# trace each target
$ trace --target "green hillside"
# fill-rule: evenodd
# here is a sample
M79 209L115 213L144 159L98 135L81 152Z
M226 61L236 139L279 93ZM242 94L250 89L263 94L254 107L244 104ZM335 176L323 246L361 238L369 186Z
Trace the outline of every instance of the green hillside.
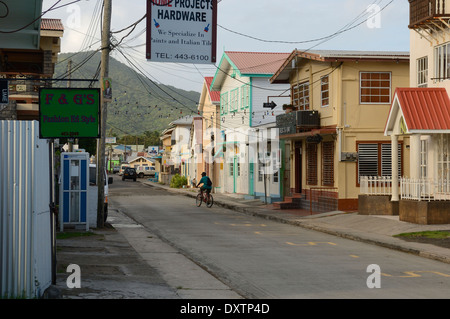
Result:
M184 116L196 113L200 92L186 91L170 86L155 84L148 79L140 75L131 68L111 57L109 68L109 76L112 80L113 94L113 101L108 104L107 127L107 132L111 133L116 136L131 135L141 135L145 132L161 131L165 129L170 122ZM71 79L86 79L99 78L101 53L83 52L81 53L66 53L58 55L58 62L55 69L55 78L67 78L69 61L72 61L72 70ZM100 87L100 82L81 82L73 81L69 84L73 87ZM67 81L61 81L56 86L68 86Z

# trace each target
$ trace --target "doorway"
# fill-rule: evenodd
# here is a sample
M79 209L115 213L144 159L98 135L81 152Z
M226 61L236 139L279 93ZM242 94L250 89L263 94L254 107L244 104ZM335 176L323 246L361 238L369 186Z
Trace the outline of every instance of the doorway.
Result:
M295 179L295 193L301 193L302 191L302 142L296 142L295 145L295 151L294 155L295 167L294 175Z

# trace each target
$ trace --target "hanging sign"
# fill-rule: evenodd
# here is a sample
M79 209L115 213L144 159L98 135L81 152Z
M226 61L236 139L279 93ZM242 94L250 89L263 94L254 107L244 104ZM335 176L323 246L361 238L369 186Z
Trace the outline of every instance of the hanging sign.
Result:
M199 64L207 64L216 62L217 9L217 0L147 0L147 41L146 56L148 60L158 62L188 63Z
M100 89L94 88L41 88L39 94L39 111L40 133L40 138L100 138Z
M0 79L0 104L8 104L9 102L9 95L8 80L2 79Z

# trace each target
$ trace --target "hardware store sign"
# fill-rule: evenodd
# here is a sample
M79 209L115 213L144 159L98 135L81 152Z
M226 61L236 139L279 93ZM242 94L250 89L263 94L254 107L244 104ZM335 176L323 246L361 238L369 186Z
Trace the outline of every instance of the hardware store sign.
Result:
M100 89L80 88L82 89L68 88L61 89L57 88L46 89L42 88L39 94L39 111L40 133L40 138L100 138Z
M147 43L146 56L148 60L158 62L205 64L216 62L216 43L217 21L217 0L147 0Z

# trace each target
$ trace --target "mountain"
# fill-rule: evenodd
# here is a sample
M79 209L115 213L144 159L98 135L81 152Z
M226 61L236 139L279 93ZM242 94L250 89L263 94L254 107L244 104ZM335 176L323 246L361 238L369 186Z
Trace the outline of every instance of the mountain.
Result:
M109 71L109 76L112 82L113 94L112 102L108 103L107 118L107 128L108 135L112 133L117 136L142 134L146 131L163 131L169 123L181 117L196 113L200 92L187 91L171 86L159 84L139 74L135 70L110 56ZM75 81L70 82L70 87L100 87L100 81L94 82L83 82L74 80L99 78L101 54L100 52L80 52L78 53L67 53L59 54L55 70L54 78L68 79L69 61L72 61L70 77ZM64 87L68 86L68 81L60 81L54 87Z

